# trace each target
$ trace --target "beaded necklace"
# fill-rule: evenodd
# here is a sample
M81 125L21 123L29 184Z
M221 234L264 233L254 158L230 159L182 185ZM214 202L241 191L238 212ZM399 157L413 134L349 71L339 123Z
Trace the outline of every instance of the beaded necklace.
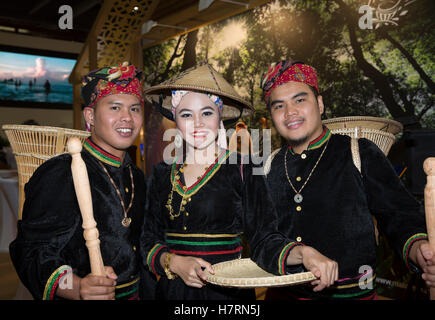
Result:
M329 143L329 139L316 162L309 175L302 186L299 191L294 187L289 177L287 167L287 158L288 148L286 151L284 159L284 164L286 176L289 183L292 189L294 190L295 194L294 199L295 203L301 203L303 200L303 196L300 194L311 177L313 173L321 159Z
M131 166L127 167L129 168L130 177L131 181L131 186L132 194L129 205L127 209L126 210L125 205L119 190L109 173L103 164L99 161L98 162L108 177L111 183L115 189L123 209L124 217L121 221L122 225L127 228L131 223L132 219L131 218L127 216L129 211L131 208L133 203L135 191L134 193L134 183L132 171Z
M191 197L209 180L220 167L220 163L226 159L229 155L229 151L225 149L219 156L215 153L216 160L209 166L205 170L204 175L197 177L197 181L191 187L187 188L187 186L182 185L180 181L180 174L184 173L184 169L188 164L183 163L177 171L176 168L176 162L174 163L170 179L172 187L169 195L167 203L165 207L168 209L170 221L178 217L184 212L187 217L189 213L185 211L185 205L191 201ZM182 197L178 211L178 213L174 213L174 208L172 207L174 191L178 193Z

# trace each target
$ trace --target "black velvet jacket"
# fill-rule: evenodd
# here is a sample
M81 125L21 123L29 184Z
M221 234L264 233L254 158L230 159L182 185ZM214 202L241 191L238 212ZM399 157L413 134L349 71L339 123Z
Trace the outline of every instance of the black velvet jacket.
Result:
M366 139L358 139L361 163L361 174L353 163L349 136L331 134L326 128L322 136L315 140L308 149L301 154L295 154L286 145L274 157L266 179L279 216L279 229L290 238L296 238L305 244L313 247L326 256L338 262L339 266L339 280L333 288L314 293L306 285L270 290L275 294L280 291L281 296L290 296L310 298L366 298L375 296L376 242L372 215L376 218L379 230L389 238L397 251L408 265L409 248L414 241L427 238L424 214L420 205L405 188L381 150L373 143ZM288 175L296 190L301 188L326 145L327 149L302 191L303 201L298 205L294 200L295 193L287 180L284 164L284 157L287 152L287 163Z
M267 191L263 175L253 175L252 166L245 162L241 167L241 156L232 152L226 162L205 174L200 182L206 182L201 187L193 186L184 191L192 195L187 198L185 211L171 221L167 205L172 186L170 181L174 181L174 170L179 168L177 164L169 165L163 162L155 165L149 180L149 188L147 198L147 210L141 243L145 261L151 271L162 276L159 281L157 297L170 300L189 299L234 299L255 298L253 290L245 290L227 289L208 284L201 289L189 287L179 278L168 280L160 263L160 257L163 252L171 252L181 255L199 257L213 264L224 261L240 258L242 253L242 232L248 242L251 259L264 269L276 274L285 273L289 271L285 266L285 261L291 249L296 245L277 231L275 211ZM183 174L179 172L179 192L174 190L172 206L176 215L178 214L184 182Z
M36 299L56 299L55 291L61 283L68 285L68 280L63 276L71 272L83 277L90 273L89 255L83 235L82 220L75 193L71 171L71 155L63 154L47 161L38 168L25 187L26 198L23 211L23 218L18 224L18 237L10 244L10 254L20 279ZM139 237L144 215L146 185L143 172L134 165L127 153L122 164L112 156L88 140L81 154L87 168L91 190L94 216L99 232L100 246L104 265L112 267L118 276L116 294L117 299L130 299L140 297L146 299L154 298L155 280L140 262L139 245ZM104 165L119 189L127 208L129 204L132 192L130 175L128 167L132 168L135 195L133 204L128 214L132 221L129 227L122 226L121 221L124 216L120 201L114 188L98 161Z

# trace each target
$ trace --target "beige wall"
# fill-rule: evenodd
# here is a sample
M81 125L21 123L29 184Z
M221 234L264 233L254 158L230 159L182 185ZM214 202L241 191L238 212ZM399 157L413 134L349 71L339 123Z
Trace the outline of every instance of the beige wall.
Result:
M8 32L0 32L0 44L11 46L53 51L79 54L83 46L83 43L78 42L44 38L31 36Z
M4 107L0 107L0 128L4 124L21 124L25 121L31 119L35 120L39 124L43 126L49 126L69 128L73 128L73 111L71 110L40 109L22 108ZM82 118L82 129L84 129L84 123ZM1 129L0 132L4 137L4 133Z

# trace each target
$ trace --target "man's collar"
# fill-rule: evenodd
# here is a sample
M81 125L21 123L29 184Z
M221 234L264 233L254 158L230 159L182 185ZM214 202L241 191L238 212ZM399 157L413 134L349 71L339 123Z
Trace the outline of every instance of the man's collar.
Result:
M323 132L316 138L309 143L307 150L313 150L319 148L325 144L330 138L332 134L331 133L329 129L325 126L323 126ZM289 150L291 154L294 154L294 151L293 151L291 146L288 146Z
M115 167L120 167L122 162L120 158L111 154L103 149L97 145L89 138L87 138L84 144L84 147L89 153L102 162ZM124 161L124 163L128 162L130 158L129 158L127 152Z

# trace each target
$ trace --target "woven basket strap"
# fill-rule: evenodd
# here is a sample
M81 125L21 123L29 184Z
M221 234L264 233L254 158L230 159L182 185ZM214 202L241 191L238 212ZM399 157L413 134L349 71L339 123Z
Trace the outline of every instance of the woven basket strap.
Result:
M265 165L264 166L264 173L267 177L267 175L270 171L271 167L271 164L275 156L275 155L282 149L278 148L271 153L266 161Z
M351 147L352 159L355 166L358 170L361 175L361 162L360 155L359 151L358 138L351 138Z

